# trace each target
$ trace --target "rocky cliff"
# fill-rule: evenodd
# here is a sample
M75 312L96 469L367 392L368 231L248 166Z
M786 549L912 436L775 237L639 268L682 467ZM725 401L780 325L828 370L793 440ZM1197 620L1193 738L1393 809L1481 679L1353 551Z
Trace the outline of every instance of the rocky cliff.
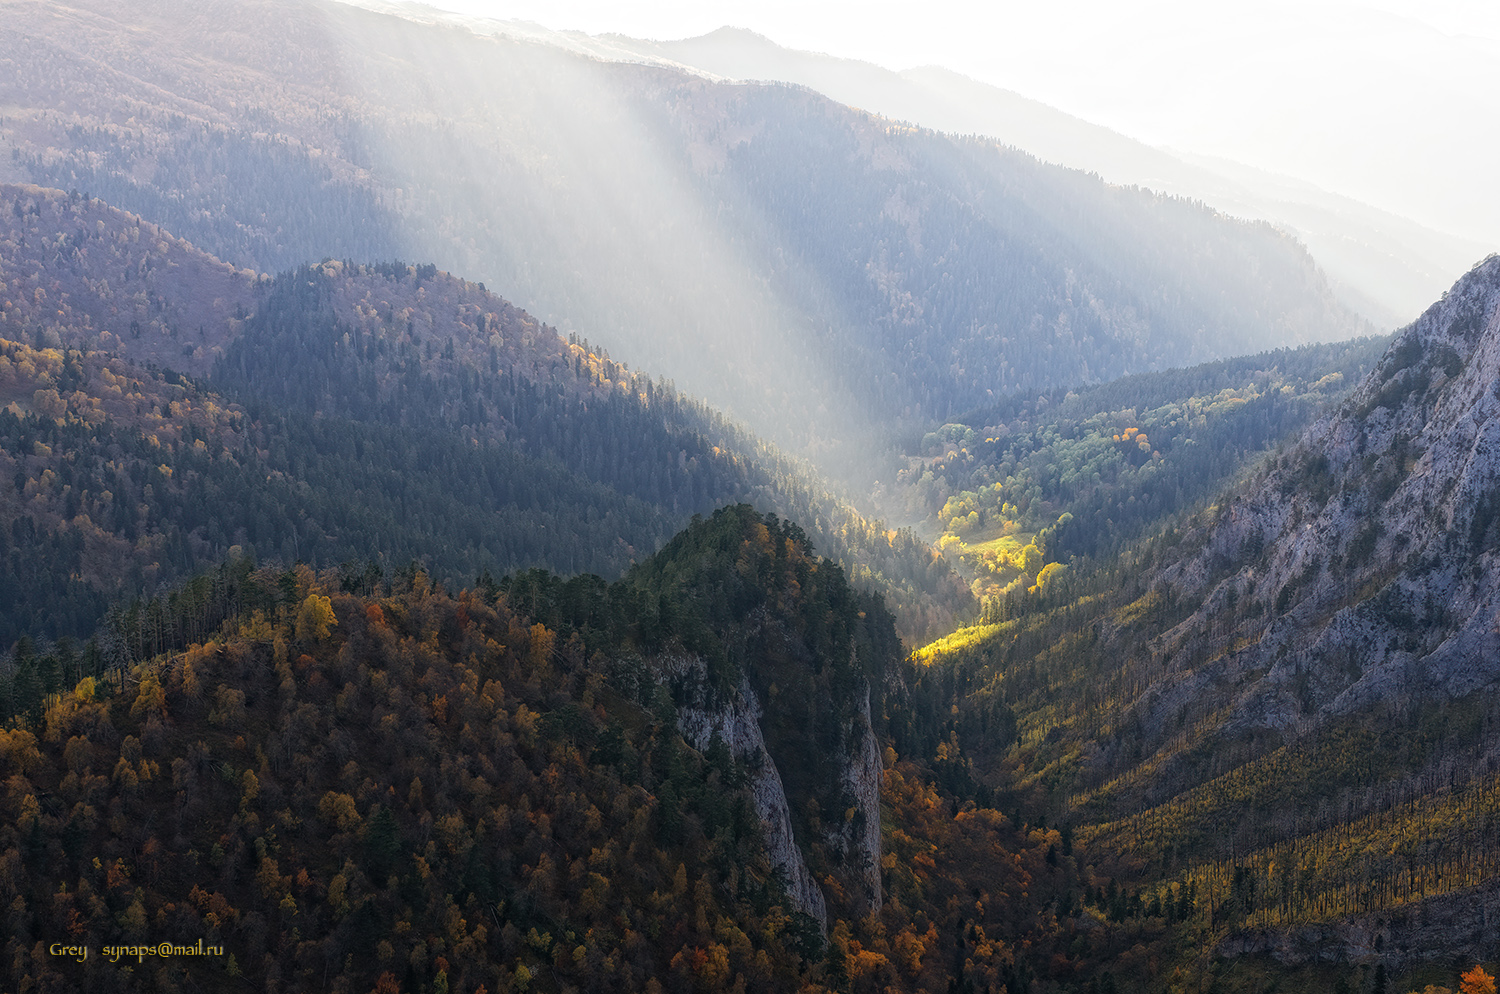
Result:
M634 638L658 685L651 694L669 691L684 738L705 752L720 738L750 776L772 863L786 875L789 892L799 908L820 921L862 918L881 906L880 846L881 726L880 690L900 662L903 648L880 598L853 589L839 565L815 556L798 526L740 504L699 520L627 575L610 595L616 603L634 605L633 619L621 634Z
M826 933L827 911L825 898L809 871L794 833L787 797L779 771L767 749L760 725L761 707L747 678L742 677L738 687L726 699L712 701L708 690L706 667L701 657L672 656L661 661L661 672L688 682L689 701L678 709L678 728L688 742L700 751L706 751L716 738L724 743L736 761L743 763L751 770L753 796L757 814L764 828L766 851L773 867L785 877L787 892L795 907L815 919Z
M705 661L700 657L670 653L656 660L654 668L662 682L671 682L679 698L677 728L690 745L706 752L717 738L749 770L756 813L762 823L767 854L773 867L784 876L787 893L796 908L815 919L826 933L828 908L824 893L810 871L802 846L809 840L799 840L782 777L762 730L763 709L746 675L729 694L712 689ZM828 833L829 848L843 852L857 882L856 903L865 911L877 911L882 905L880 866L881 847L879 795L882 771L880 750L871 724L868 687L862 698L863 733L854 737L848 754L820 758L837 766L835 781L854 802ZM818 757L782 757L785 762L820 762Z
M1425 956L1480 956L1485 949L1470 937L1488 919L1466 910L1477 893L1487 910L1496 887L1491 790L1500 779L1500 727L1493 719L1500 694L1500 256L1479 264L1397 338L1375 369L1342 405L1265 463L1257 476L1157 547L1142 597L1098 626L1094 656L1114 680L1111 724L1085 744L1079 808L1093 821L1084 838L1131 852L1172 878L1185 855L1204 887L1200 911L1222 954L1264 953L1290 963L1321 959L1404 967Z
M1491 257L1472 271L1397 338L1377 368L1343 405L1272 463L1254 486L1221 504L1196 553L1163 568L1156 582L1158 594L1199 607L1151 645L1165 673L1140 707L1156 720L1186 708L1190 718L1218 710L1231 723L1295 732L1393 695L1460 695L1494 683L1500 671L1500 347L1500 257ZM1229 708L1210 689L1239 684Z
M880 750L871 725L870 694L866 687L859 718L862 728L853 754L845 758L841 780L845 789L855 802L853 815L846 820L845 848L853 857L862 891L861 898L869 912L878 911L882 904L880 863L881 849L879 795L882 778L882 766Z

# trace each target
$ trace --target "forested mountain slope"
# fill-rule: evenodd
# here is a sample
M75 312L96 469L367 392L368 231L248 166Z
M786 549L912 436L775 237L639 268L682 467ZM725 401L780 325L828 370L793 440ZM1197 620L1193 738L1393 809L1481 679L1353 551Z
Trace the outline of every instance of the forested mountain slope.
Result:
M914 537L865 520L810 473L697 403L558 334L484 289L426 266L311 266L275 279L235 271L135 218L91 201L33 187L0 187L0 281L4 281L4 364L0 368L0 464L6 483L1 489L0 642L22 634L85 636L110 600L142 593L218 562L234 544L255 555L324 565L423 561L437 578L457 583L537 565L614 577L665 542L691 515L746 500L805 522L820 547L839 557L860 586L885 592L910 636L947 628L972 602L942 560ZM205 375L191 379L151 363L175 359Z
M1258 475L1181 529L1169 533L1067 593L1035 599L1025 615L941 642L924 653L965 711L966 739L992 777L1020 767L1024 789L1067 812L1081 839L1119 854L1118 871L1141 902L1120 912L1204 943L1221 952L1269 951L1291 963L1329 956L1398 970L1435 956L1488 955L1483 921L1500 903L1493 825L1500 816L1500 736L1494 722L1500 573L1495 560L1495 437L1500 421L1500 258L1479 265L1405 331L1341 407L1267 462Z
M544 46L490 38L324 2L51 4L27 1L8 6L0 60L1 166L14 178L93 193L162 224L233 264L271 272L321 258L421 258L496 286L540 317L600 342L825 464L870 475L890 424L941 419L1015 389L1112 378L1121 373L1352 333L1361 325L1338 304L1302 247L1267 226L1233 222L1197 204L1115 187L993 144L898 127L794 86L721 84L668 69L604 63Z
M164 366L195 374L207 373L225 342L234 336L253 301L258 274L223 263L149 221L117 210L101 201L34 186L0 185L0 337L48 348L94 350L116 353L139 364Z
M1212 500L1290 436L1296 435L1350 392L1380 359L1391 339L1382 337L1280 350L1181 369L1138 374L1090 387L1015 395L910 439L904 446L907 464L877 492L892 517L921 521L949 558L960 562L993 615L1009 599L1030 589L1049 565L1104 563Z
M347 584L336 573L259 568L239 558L170 601L179 636L137 667L83 671L23 652L0 697L21 719L0 732L0 891L8 911L3 970L12 989L189 990L530 991L946 991L955 977L974 988L1017 990L1071 976L1128 940L1108 927L1083 931L1055 919L1050 906L1080 882L1080 861L1058 831L1024 824L936 785L930 757L942 732L909 697L891 617L850 587L835 563L812 556L797 528L739 506L697 522L616 584L533 574L515 586L446 593L420 572ZM782 857L806 861L827 911L826 927L799 907ZM207 945L203 957L106 958L106 945ZM45 954L52 935L91 949L85 961ZM769 794L779 797L780 825L763 815ZM854 843L873 828L874 851Z
M1200 158L1191 161L1024 96L933 65L896 72L870 63L785 48L751 31L725 27L699 37L672 41L651 41L614 35L591 37L575 32L549 32L529 23L470 21L476 30L540 38L613 60L646 59L688 66L730 80L773 80L805 85L836 100L892 119L954 134L986 135L1045 161L1096 174L1109 183L1144 188L1205 203L1233 217L1270 221L1305 243L1341 298L1383 330L1405 324L1487 250L1483 243L1449 234L1303 182L1228 162Z

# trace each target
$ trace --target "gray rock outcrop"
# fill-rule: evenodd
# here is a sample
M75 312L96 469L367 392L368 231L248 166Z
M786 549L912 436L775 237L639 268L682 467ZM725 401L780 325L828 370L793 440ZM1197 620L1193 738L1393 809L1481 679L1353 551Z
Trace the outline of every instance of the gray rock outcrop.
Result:
M862 900L867 910L872 913L882 908L882 896L880 862L881 852L879 796L882 779L881 753L871 726L870 697L867 686L862 705L863 731L853 755L849 757L843 776L843 784L855 800L855 817L851 819L848 843L854 863L859 869L859 878L863 888Z
M672 676L693 678L691 701L678 709L678 729L686 740L699 751L706 751L716 738L722 741L736 760L744 763L752 772L751 786L756 812L763 825L767 854L773 868L785 876L787 893L796 908L814 918L826 933L827 917L826 899L809 871L794 834L788 802L780 774L766 747L760 726L761 708L747 678L743 677L733 693L712 701L707 691L705 663L697 657L676 656L661 660L662 669Z
M1490 257L1398 337L1377 368L1336 412L1316 424L1245 492L1224 502L1196 553L1162 569L1155 586L1166 597L1198 603L1195 612L1152 644L1163 676L1138 705L1143 722L1160 722L1186 711L1190 719L1217 710L1229 724L1295 734L1378 701L1429 693L1457 697L1500 680L1500 305L1500 257ZM1225 687L1237 687L1231 707L1211 698Z

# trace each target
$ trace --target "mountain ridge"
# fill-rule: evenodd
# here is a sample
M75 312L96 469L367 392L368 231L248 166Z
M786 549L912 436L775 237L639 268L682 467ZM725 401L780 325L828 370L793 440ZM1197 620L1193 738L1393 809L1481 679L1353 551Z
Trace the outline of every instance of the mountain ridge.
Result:
M1255 657L1263 662L1286 644L1277 627L1304 631L1312 621L1326 626L1308 653L1317 657L1362 646L1361 656L1385 660L1346 687L1312 685L1320 707L1338 714L1404 688L1404 670L1413 661L1450 696L1460 696L1494 680L1500 671L1472 668L1500 648L1488 618L1500 607L1494 576L1460 580L1476 549L1484 550L1492 512L1489 494L1500 472L1493 455L1500 411L1492 386L1500 380L1500 257L1491 257L1460 280L1451 291L1398 337L1377 369L1334 415L1311 429L1256 490L1222 508L1226 517L1197 558L1161 573L1162 584L1210 603L1233 589L1248 597L1250 574L1236 575L1211 588L1206 578L1212 561L1235 561L1257 545L1269 551L1257 584L1284 607L1265 630ZM1394 621L1414 610L1418 616L1408 622L1449 632L1440 644L1423 643L1421 657L1409 657ZM1283 658L1271 665L1266 681L1286 685L1300 663ZM1361 609L1371 598L1358 596L1375 583L1374 597L1389 591L1393 600ZM1313 485L1311 496L1287 489L1299 474ZM1371 607L1390 616L1383 634ZM1179 628L1205 627L1197 615ZM1320 509L1316 504L1324 489L1334 493ZM1394 562L1402 563L1395 578L1384 575Z
M973 602L944 562L908 532L889 531L828 490L812 472L676 390L572 341L482 287L425 266L325 263L272 278L239 271L99 201L33 187L0 187L0 337L5 335L0 460L10 485L0 495L5 579L20 615L3 619L8 641L33 622L52 635L86 635L90 624L68 609L62 630L24 604L35 586L22 578L39 570L75 592L79 612L103 612L99 600L151 594L157 584L211 565L237 543L264 556L335 563L373 558L392 568L415 555L451 583L540 564L614 575L667 539L694 514L750 499L803 520L826 551L865 549L843 559L858 583L886 588L909 634L945 627ZM902 606L909 581L938 595ZM110 567L90 575L79 557Z
M1115 188L994 145L900 127L795 87L723 84L655 65L603 63L546 47L421 24L335 3L195 5L179 18L156 6L89 8L87 0L64 26L45 4L20 5L0 74L0 98L17 105L0 130L13 149L10 174L95 195L146 214L217 257L271 272L319 259L424 259L499 287L538 318L609 348L738 417L764 436L853 482L887 455L890 430L982 404L995 392L1098 379L1191 358L1355 333L1360 327L1298 244L1268 227L1233 222L1186 202ZM143 66L143 81L98 87L99 63ZM266 23L300 24L286 51L265 46ZM211 18L210 42L199 47L183 30ZM77 123L48 116L59 98L78 108ZM151 29L133 34L112 29L130 18Z
M1270 956L1311 985L1325 987L1354 969L1418 976L1446 957L1481 959L1489 955L1481 924L1500 898L1491 828L1500 813L1500 727L1496 726L1500 530L1493 496L1500 470L1500 256L1476 267L1398 336L1354 391L1206 509L1090 571L1033 592L999 615L921 650L923 678L952 701L959 747L971 756L977 779L1064 820L1118 880L1107 913L1163 943L1190 942L1200 958L1181 967L1202 977L1253 977Z
M1110 183L1135 186L1202 201L1234 217L1271 221L1305 242L1347 303L1382 329L1403 325L1486 250L1482 243L1429 228L1409 219L1311 186L1231 163L1211 161L1148 145L1013 92L934 65L892 71L867 62L786 48L755 32L729 27L676 41L651 41L616 35L598 36L467 19L473 30L505 32L565 46L608 60L655 60L725 80L778 80L809 87L836 100L892 119L953 134L983 134L1050 162L1098 174ZM402 4L387 4L382 8L401 14Z

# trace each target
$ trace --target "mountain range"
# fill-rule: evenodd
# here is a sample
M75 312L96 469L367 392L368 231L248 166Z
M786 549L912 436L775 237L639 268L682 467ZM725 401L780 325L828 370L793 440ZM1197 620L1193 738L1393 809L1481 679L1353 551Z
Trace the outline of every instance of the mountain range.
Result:
M1497 898L1499 550L1500 258L1482 260L1390 338L1287 230L1047 162L999 141L881 117L797 84L729 80L768 64L903 96L956 81L812 60L731 32L671 45L564 36L314 0L60 5L20 0L0 27L0 486L0 877L6 989L436 991L1179 992L1486 990Z
M1153 147L1026 97L932 65L895 72L869 63L784 48L753 32L730 28L679 41L649 41L616 35L595 36L546 30L535 24L460 17L395 3L372 2L361 5L411 16L461 22L473 30L535 40L613 61L638 61L684 68L724 80L772 80L800 84L843 103L895 120L952 134L986 136L1046 161L1092 173L1113 184L1138 187L1200 201L1232 217L1269 221L1304 242L1342 301L1382 330L1407 323L1492 246L1433 228L1307 183L1227 161Z
M6 493L0 511L7 534L5 635L86 636L110 600L142 594L218 561L235 545L248 554L328 564L377 562L390 569L420 558L436 578L456 585L537 565L613 576L663 543L695 514L746 499L797 517L859 578L878 574L910 637L939 629L967 610L971 599L944 562L913 537L868 521L798 464L670 388L582 347L480 287L427 267L326 264L272 277L232 269L147 222L94 201L33 187L0 187L0 268L7 356L3 380Z
M9 18L0 83L10 178L94 195L156 221L230 264L270 272L317 259L420 259L496 286L538 318L611 348L838 475L867 481L896 431L987 403L993 396L1355 333L1366 326L1339 302L1301 244L1267 225L1234 221L1198 204L1107 184L982 138L961 139L896 124L794 86L721 83L679 70L598 60L549 46L414 22L343 5L263 1L252 4L18 6Z

